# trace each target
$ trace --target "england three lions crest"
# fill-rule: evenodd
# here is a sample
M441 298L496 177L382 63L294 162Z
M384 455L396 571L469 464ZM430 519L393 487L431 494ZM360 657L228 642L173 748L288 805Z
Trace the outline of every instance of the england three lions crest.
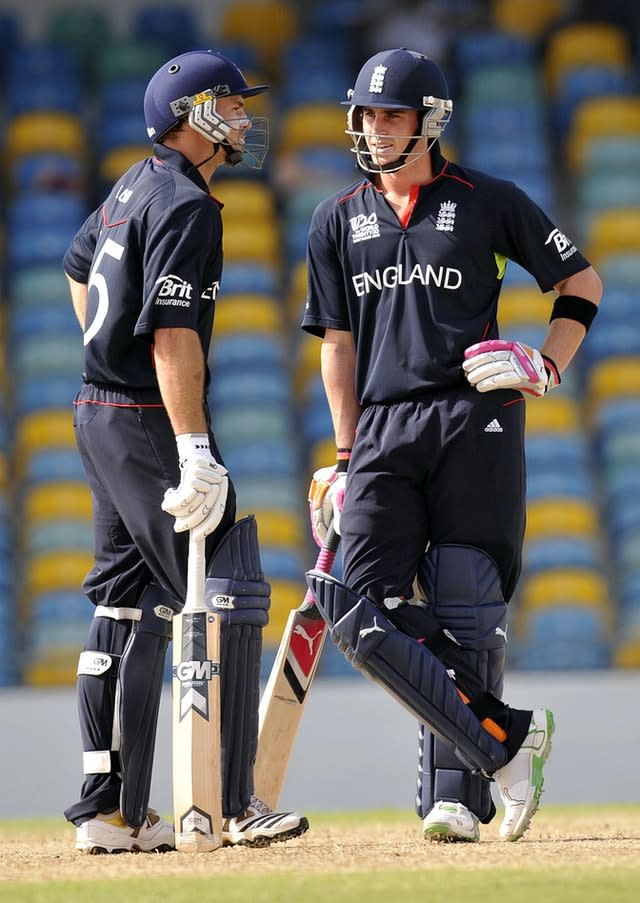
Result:
M455 220L456 203L451 201L445 201L441 203L436 222L435 228L439 231L452 232L454 228Z

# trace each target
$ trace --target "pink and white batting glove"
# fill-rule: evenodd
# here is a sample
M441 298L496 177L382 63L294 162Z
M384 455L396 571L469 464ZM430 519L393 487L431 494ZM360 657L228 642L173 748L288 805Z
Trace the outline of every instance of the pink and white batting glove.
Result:
M163 511L175 516L174 532L192 531L197 538L204 538L216 529L224 514L228 492L228 482L227 470L211 456L208 434L190 433L176 436L181 476L179 487L167 489L161 506Z
M314 472L308 493L309 513L313 538L321 549L324 545L330 527L340 536L340 519L343 506L347 474L348 457L344 457L335 465L318 469Z
M495 339L481 342L467 348L464 354L465 359L462 366L468 382L480 392L509 388L515 389L535 397L541 397L560 384L561 380L557 366L553 360L536 349L518 342Z

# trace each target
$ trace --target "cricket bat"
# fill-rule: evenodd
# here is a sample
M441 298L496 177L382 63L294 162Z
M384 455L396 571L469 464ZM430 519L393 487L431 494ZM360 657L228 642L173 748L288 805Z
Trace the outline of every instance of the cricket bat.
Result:
M318 610L312 592L308 590L301 605L290 613L276 657L260 703L258 748L254 771L255 794L273 809L277 807L308 693L319 663L327 632L327 626ZM330 573L339 543L339 536L331 528L316 561L315 569Z
M205 606L206 561L204 539L196 539L190 532L186 600L182 612L173 618L173 761L172 766L176 849L183 852L210 852L222 846L222 807L220 725L220 615Z

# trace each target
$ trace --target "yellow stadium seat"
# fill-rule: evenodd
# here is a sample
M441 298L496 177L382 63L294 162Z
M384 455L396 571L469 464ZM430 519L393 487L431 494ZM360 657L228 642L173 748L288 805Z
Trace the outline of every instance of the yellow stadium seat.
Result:
M151 146L144 144L134 144L115 147L109 151L99 160L98 169L99 178L104 183L109 185L114 182L134 164L151 155Z
M336 455L336 447L334 434L332 434L314 443L310 450L309 457L309 479L314 471L320 468L330 466L335 463Z
M93 554L83 551L67 550L63 551L59 550L51 553L44 553L32 558L24 572L23 603L28 609L30 600L35 596L40 593L66 589L78 589L86 575L91 569L94 563Z
M87 484L78 481L66 480L57 480L48 482L36 484L25 491L22 524L24 530L28 530L30 524L44 520L59 519L87 519L87 529L91 530L92 506L92 500L90 491Z
M640 357L614 356L597 361L591 368L588 376L587 399L590 417L595 417L599 406L606 401L624 396L640 396Z
M598 535L598 512L594 503L588 500L571 497L545 497L530 501L527 508L526 541L530 542L543 536L564 535L590 536L594 537Z
M230 294L219 299L216 304L216 310L214 332L218 336L228 333L243 331L254 331L280 334L283 326L281 309L278 300L272 296L252 294Z
M588 239L586 252L589 260L596 266L604 258L611 254L629 252L636 252L640 254L640 209L628 208L611 208L595 214L590 218Z
M79 117L73 114L59 111L21 113L9 120L6 131L5 155L7 164L10 165L21 156L47 151L70 154L84 160L89 152L84 123Z
M543 70L548 89L552 96L556 94L560 80L567 71L575 67L590 66L596 61L599 66L614 66L624 68L630 67L632 59L631 48L626 34L616 25L603 22L576 22L562 27L550 36L543 61Z
M280 547L284 546L299 549L304 548L305 538L301 516L290 511L271 509L262 509L258 510L249 509L237 512L239 518L251 513L255 514L258 528L258 533L261 544L271 546Z
M542 35L547 27L566 12L566 0L492 0L489 10L490 21L496 28L534 39Z
M526 428L528 434L553 431L564 432L573 432L580 428L580 413L577 403L572 397L560 394L561 390L556 390L556 394L552 394L545 398L543 404L536 404L540 399L531 399L526 402Z
M348 140L345 135L346 117L344 108L338 105L323 103L307 103L291 109L285 113L282 120L279 141L279 145L284 152L290 153L295 150L311 146L316 147L329 146L348 147Z
M46 655L28 664L24 674L24 681L27 686L49 687L54 686L72 686L76 683L78 660L79 655L82 650L82 646L64 648L58 648Z
M245 261L255 263L263 263L279 269L282 263L282 258L279 232L276 222L269 222L265 224L251 220L230 218L229 223L225 221L223 242L225 262L234 262Z
M640 632L637 628L631 632L627 629L622 637L619 641L614 651L613 667L624 669L640 669Z
M623 95L597 95L583 100L577 105L566 141L565 147L569 164L576 169L582 169L588 146L592 140L606 136L640 135L640 97Z
M271 78L279 76L280 70L280 60L286 44L296 37L298 30L296 5L283 0L239 0L239 2L225 4L224 9L218 22L217 31L222 43L228 41L246 44L254 50Z
M269 623L263 631L263 639L265 644L274 647L279 645L290 612L301 604L306 592L306 585L302 580L297 581L282 579L273 579L270 581L271 587L271 607L269 611Z
M71 409L54 409L38 410L25 415L18 421L16 435L16 453L15 457L18 474L22 473L23 468L31 454L48 446L67 447L75 447L75 438L73 430L73 417Z
M552 307L553 297L552 293L542 294L536 286L515 286L507 286L501 291L498 310L498 319L501 329L508 327L513 324L520 324L524 323L547 324Z
M276 204L273 190L264 183L248 179L233 178L224 180L214 187L213 195L225 205L223 213L226 233L227 223L234 219L244 218L250 223L265 220L276 223Z
M560 604L586 604L609 609L609 595L607 583L604 577L590 570L576 569L552 569L534 574L526 579L519 594L521 608L526 608Z

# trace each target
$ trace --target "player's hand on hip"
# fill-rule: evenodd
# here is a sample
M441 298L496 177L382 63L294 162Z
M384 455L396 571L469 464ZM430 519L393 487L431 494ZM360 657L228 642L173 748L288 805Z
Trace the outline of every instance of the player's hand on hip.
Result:
M468 382L480 392L511 388L537 397L541 397L561 382L559 371L554 361L536 349L519 342L494 339L474 344L465 350L463 368Z
M326 539L330 526L340 536L340 518L343 505L347 474L345 470L339 473L336 469L337 465L317 469L313 475L308 494L309 512L313 537L320 548L325 544Z
M216 529L224 514L228 492L228 482L227 470L213 458L210 451L208 436L204 434L184 434L176 438L180 463L181 477L179 487L168 489L165 493L161 509L175 517L174 532L194 531L196 538L204 538Z

